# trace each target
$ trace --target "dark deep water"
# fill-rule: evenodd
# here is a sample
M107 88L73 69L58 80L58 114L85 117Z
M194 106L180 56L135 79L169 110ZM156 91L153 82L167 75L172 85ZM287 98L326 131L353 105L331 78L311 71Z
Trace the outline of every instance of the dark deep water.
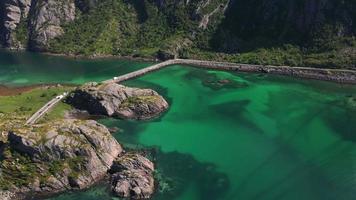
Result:
M158 119L143 122L108 119L99 120L106 125L122 129L113 135L126 147L136 149L144 148L150 153L156 164L157 170L156 176L160 184L153 199L162 200L178 199L182 200L237 199L241 200L248 199L314 200L337 199L354 200L356 191L356 87L318 81L300 80L285 77L212 71L180 66L173 66L135 80L127 81L126 85L152 88L157 90L169 101L171 106L168 112ZM110 59L92 60L80 60L26 53L2 53L0 55L0 83L12 86L27 85L42 83L83 83L89 81L99 81L150 65L143 63ZM81 200L112 199L106 185L102 184L85 191L64 194L51 199L58 200Z

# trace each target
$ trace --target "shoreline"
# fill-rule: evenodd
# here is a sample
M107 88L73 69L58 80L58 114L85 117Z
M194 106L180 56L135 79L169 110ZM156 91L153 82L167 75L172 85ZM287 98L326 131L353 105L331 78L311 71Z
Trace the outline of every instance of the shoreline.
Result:
M74 84L37 84L25 86L9 86L1 84L0 85L0 97L3 96L15 96L25 92L28 92L34 89L46 87L50 87L67 86L78 86Z
M127 60L133 61L152 62L158 62L161 61L154 57L151 58L147 57L124 56L114 55L97 55L91 56L79 55L60 53L47 52L43 52L37 51L39 52L33 51L29 51L25 49L12 49L4 48L0 46L0 50L6 52L17 53L21 52L23 53L27 52L32 53L45 55L52 56L68 58L77 59L86 59L90 60L103 59L108 59Z
M283 66L261 65L243 64L224 62L205 61L197 60L190 60L178 59L178 64L185 64L201 68L205 68L210 69L217 70L252 73L268 74L288 76L297 78L308 79L312 79L316 80L333 82L341 84L356 84L356 70L337 69L321 68L297 67Z
M333 82L345 84L356 84L356 71L350 70L328 69L309 68L301 67L277 66L273 66L265 65L267 66L258 65L240 64L224 62L204 61L200 60L180 59L172 59L139 70L116 77L116 79L110 79L102 83L107 83L114 82L118 83L122 82L139 77L152 72L174 65L184 65L206 69L225 71L240 72L253 73L266 74L281 75L299 78L320 80Z
M287 76L304 79L310 79L333 82L343 84L356 84L356 70L344 69L323 68L305 67L280 66L247 64L226 62L214 61L203 60L185 59L173 59L174 63L168 65L180 64L187 65L208 69L218 70L229 71L265 74L269 74ZM54 56L78 59L90 59L90 60L110 58L114 59L147 62L152 62L156 63L160 61L165 62L156 58L148 58L129 56L103 55L92 56L76 55L61 54L48 52L34 52L40 54ZM26 52L26 50L11 50L2 48L3 50L13 52Z

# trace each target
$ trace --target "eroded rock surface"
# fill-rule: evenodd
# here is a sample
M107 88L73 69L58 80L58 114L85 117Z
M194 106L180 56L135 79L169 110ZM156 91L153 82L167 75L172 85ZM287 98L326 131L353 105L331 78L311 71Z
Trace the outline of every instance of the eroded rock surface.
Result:
M0 29L3 33L0 33L2 40L3 43L5 47L14 48L23 48L23 44L20 43L17 38L15 31L18 27L19 23L27 18L30 9L31 1L32 0L2 0L4 1L0 3L0 8L2 5L2 12L4 13L0 13L1 16L2 14L2 28Z
M39 0L33 0L33 4L31 12L32 14L30 17L30 47L32 50L43 51L48 47L48 42L52 39L64 33L64 32L61 26L64 24L74 20L76 11L75 0L60 0L62 1L54 0L41 1Z
M145 199L150 198L154 191L154 177L153 179L154 164L146 158L138 154L128 153L121 156L115 160L113 165L110 171L112 174L112 190L114 194L120 197L135 199Z
M103 84L89 83L79 88L68 97L67 101L75 107L79 109L86 110L92 114L110 116L127 119L147 119L155 117L162 113L169 107L168 104L163 97L153 90L149 89L141 89L128 87L114 83Z
M2 155L4 159L1 163L2 173L0 177L0 184L2 188L6 186L8 190L4 195L15 193L16 194L32 193L37 194L51 194L70 189L81 189L86 188L103 178L111 167L114 160L122 151L120 144L111 135L106 127L91 120L86 121L72 120L63 120L52 123L34 126L30 128L24 128L7 132L7 141L2 141Z

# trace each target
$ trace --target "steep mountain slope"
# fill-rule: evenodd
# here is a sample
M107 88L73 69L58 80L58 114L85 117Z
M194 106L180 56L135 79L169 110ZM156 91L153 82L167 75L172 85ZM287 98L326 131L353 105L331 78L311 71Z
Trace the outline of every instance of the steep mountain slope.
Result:
M241 0L235 0L230 5L226 13L226 17L221 24L219 29L219 33L225 32L225 34L236 36L244 40L251 40L258 37L267 41L288 41L297 43L306 42L316 37L327 37L333 35L341 37L351 35L355 33L356 25L354 24L356 19L356 5L355 1L349 0L339 1L341 0L278 0L259 0L255 1ZM219 37L219 39L223 39L227 37ZM239 26L233 26L234 24Z
M13 48L25 48L37 51L50 51L56 53L93 56L108 55L151 57L157 56L164 59L171 58L175 56L223 60L261 64L278 64L339 67L354 68L356 61L355 23L356 15L356 2L351 0L197 0L61 0L5 0L0 3L2 16L1 39L3 46Z

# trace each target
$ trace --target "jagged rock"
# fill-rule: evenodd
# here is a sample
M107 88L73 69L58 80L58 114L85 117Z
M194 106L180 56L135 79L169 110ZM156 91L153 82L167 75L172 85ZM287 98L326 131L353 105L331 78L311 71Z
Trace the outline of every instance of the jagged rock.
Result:
M158 95L158 93L150 89L145 89L133 88L113 83L104 84L100 85L96 83L90 83L79 88L70 95L67 100L70 104L79 109L86 110L92 114L111 116L128 119L147 119L158 116L168 108L168 104L162 96Z
M114 160L122 151L120 144L111 135L106 127L91 120L84 121L76 120L64 120L35 126L31 128L15 130L8 133L8 149L12 152L17 152L17 154L13 154L6 160L1 164L19 169L30 163L31 169L35 168L32 175L28 177L23 178L28 181L28 185L19 186L9 180L8 184L10 188L9 192L18 193L31 193L40 194L47 193L51 194L70 189L81 189L86 188L103 178L111 167ZM29 158L30 160L23 163L18 160ZM14 155L21 155L19 159L14 159Z
M120 197L135 199L145 199L150 198L154 191L154 177L153 179L154 164L146 158L138 154L128 153L121 156L115 160L113 165L110 171L112 174L112 190L114 194Z
M69 22L74 20L76 11L75 2L72 0L60 0L62 1L52 0L43 1L37 0L33 0L33 4L30 17L30 49L38 51L44 51L48 46L48 41L64 33L61 25Z
M10 48L23 48L22 44L17 40L16 36L15 31L21 21L26 19L28 15L30 8L31 4L31 0L2 0L4 1L0 3L0 7L3 6L3 13L1 13L3 19L1 27L2 32L0 33L4 46Z
M17 196L13 193L9 191L1 191L0 189L0 199L3 200L12 200Z

